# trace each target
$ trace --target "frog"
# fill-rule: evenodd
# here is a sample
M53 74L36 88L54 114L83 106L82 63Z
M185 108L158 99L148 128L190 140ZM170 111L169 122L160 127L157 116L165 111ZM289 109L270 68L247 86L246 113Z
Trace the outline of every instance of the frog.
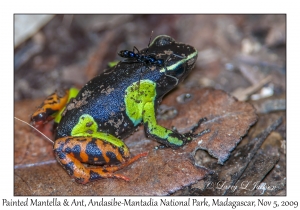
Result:
M159 65L131 60L122 60L85 84L81 90L72 89L67 91L57 91L48 97L31 116L31 124L38 127L54 119L57 123L55 130L55 140L53 148L57 160L67 172L77 183L84 184L104 178L115 178L129 181L128 177L115 172L130 165L143 157L147 156L148 152L143 152L131 158L129 147L122 141L136 131L139 126L143 123L146 136L159 142L162 147L177 149L192 141L196 137L203 135L210 130L205 130L198 133L194 132L206 118L201 118L187 133L181 134L175 129L169 129L159 125L156 119L156 111L164 96L182 82L189 73L195 67L198 52L193 46L175 41L175 39L167 35L158 35L147 47L138 52L142 55L150 56L156 59L164 59L164 65ZM171 56L175 54L181 56Z

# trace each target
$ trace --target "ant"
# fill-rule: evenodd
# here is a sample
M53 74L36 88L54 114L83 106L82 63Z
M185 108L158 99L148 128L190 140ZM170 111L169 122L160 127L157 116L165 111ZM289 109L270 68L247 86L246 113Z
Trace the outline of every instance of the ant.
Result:
M166 61L168 61L170 58L170 54L166 60L165 60L163 59L158 59L152 54L148 54L148 50L150 45L153 32L154 31L152 31L149 42L144 54L141 54L139 50L134 46L133 51L126 50L122 50L117 54L121 57L129 59L122 62L128 62L128 63L132 62L133 63L135 62L142 63L148 66L149 65L154 65L160 67L164 67L165 71L165 75L172 78L176 80L176 82L175 87L178 83L178 79L175 77L167 74L167 72ZM184 58L181 56L177 55L173 53L173 55L178 56L176 57ZM136 49L136 53L135 51Z

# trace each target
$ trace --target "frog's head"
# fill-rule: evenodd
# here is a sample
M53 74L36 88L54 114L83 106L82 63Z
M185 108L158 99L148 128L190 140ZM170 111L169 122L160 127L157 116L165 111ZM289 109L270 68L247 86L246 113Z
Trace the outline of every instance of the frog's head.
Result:
M46 111L42 110L42 108L39 108L31 117L31 125L32 125L37 128L44 125L45 124L54 119L50 113Z
M160 71L166 73L166 75L169 75L169 78L175 81L177 78L176 85L184 79L192 69L195 65L198 53L196 49L189 45L182 43L176 42L172 37L165 35L160 35L155 38L151 43L148 49L148 53L155 54L157 59L164 59L164 64L160 67Z

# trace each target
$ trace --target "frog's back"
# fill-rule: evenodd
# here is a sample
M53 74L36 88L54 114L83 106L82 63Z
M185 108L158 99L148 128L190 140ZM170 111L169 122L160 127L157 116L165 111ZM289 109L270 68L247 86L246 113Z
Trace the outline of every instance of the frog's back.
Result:
M76 98L71 100L71 102L67 105L66 110L57 128L56 135L56 139L65 136L70 136L73 128L78 122L80 117L85 114L92 116L98 125L98 130L103 132L112 134L118 137L124 138L134 130L135 126L126 114L126 109L124 100L125 94L125 90L131 85L141 79L141 72L147 68L141 63L137 63L132 65L121 63L118 66L103 73L90 81L81 89ZM162 73L158 71L154 72L146 70L142 77L143 79L147 78L155 81L159 79Z
M79 121L80 117L84 115L90 115L97 123L98 127L98 131L111 134L119 138L124 138L132 133L141 121L141 114L135 115L135 104L141 103L137 98L133 98L130 107L126 107L124 100L127 88L130 88L130 92L135 94L135 96L144 94L138 94L134 93L139 88L132 88L134 83L140 82L141 80L148 81L150 80L152 85L151 88L155 89L152 98L149 99L155 107L160 99L180 82L181 82L194 65L197 57L197 50L191 46L181 43L177 43L172 37L162 35L155 38L149 48L139 51L143 55L149 55L155 61L155 57L165 61L164 66L153 64L141 60L132 60L120 62L114 67L91 80L81 89L76 98L71 101L68 105L57 128L56 135L56 139L64 136L68 136L72 135L72 130ZM131 110L130 117L127 114L127 108ZM144 107L136 109L139 113ZM146 95L147 90L143 92Z

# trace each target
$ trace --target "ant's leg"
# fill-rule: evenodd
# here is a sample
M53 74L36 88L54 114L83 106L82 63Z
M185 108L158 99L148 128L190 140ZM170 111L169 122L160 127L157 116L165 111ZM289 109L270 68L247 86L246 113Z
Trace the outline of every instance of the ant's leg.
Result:
M142 67L141 70L139 77L138 86L139 87L140 87L140 80L141 82L142 76L150 69L147 65L146 68L146 69L147 70L143 71ZM138 93L139 91L140 88L138 88Z
M131 58L127 58L129 59L126 59L120 62L125 63L130 63L128 64L133 63L141 63L135 59Z
M139 55L140 53L140 52L134 45L133 51L135 54L135 49Z
M151 41L153 32L152 30L150 37L149 42L144 54L145 56L148 52L148 51ZM134 46L134 49L136 49L138 53L139 54L140 54L139 50ZM133 51L134 53L134 50Z

